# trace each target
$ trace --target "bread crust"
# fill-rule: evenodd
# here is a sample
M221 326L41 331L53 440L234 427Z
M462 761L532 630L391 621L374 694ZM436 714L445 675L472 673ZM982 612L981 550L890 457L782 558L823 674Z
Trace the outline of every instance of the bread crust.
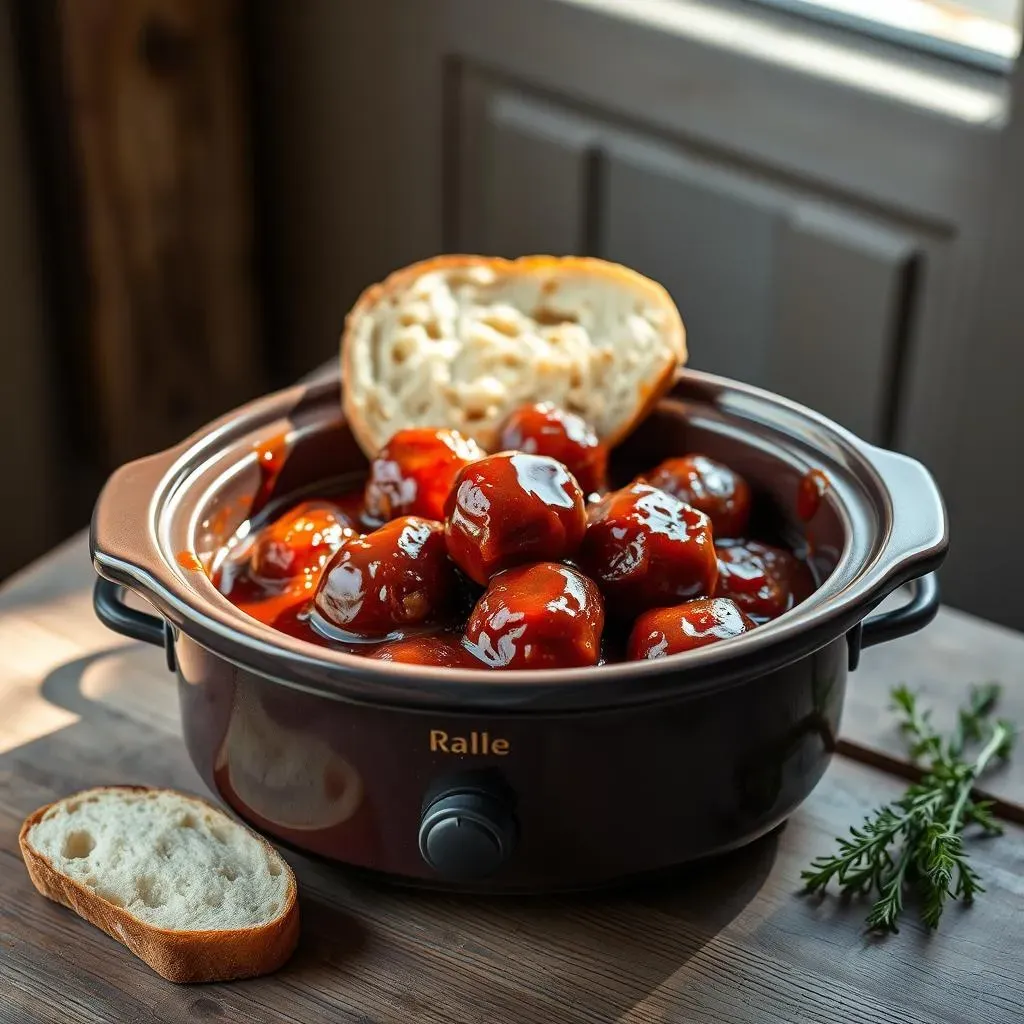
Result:
M290 866L285 864L289 883L282 910L273 920L262 925L236 929L191 931L160 928L139 920L122 907L118 907L55 868L49 858L35 849L29 842L29 832L52 807L98 792L167 792L223 815L211 803L187 794L146 786L110 786L91 789L60 799L36 810L25 820L19 834L19 844L31 881L42 895L68 908L124 945L166 980L177 983L190 983L233 980L270 973L284 964L295 950L299 935L299 912L296 880ZM262 836L252 833L277 859L284 860Z
M687 358L685 327L674 302L663 286L628 267L594 257L531 255L509 260L504 258L465 254L445 254L414 263L393 272L381 282L369 286L361 294L346 317L340 343L340 351L343 409L349 427L364 453L372 459L388 438L376 438L347 382L353 380L351 339L359 322L385 296L401 292L422 275L433 272L480 267L485 267L505 276L528 275L546 271L583 272L637 289L670 315L665 338L676 355L649 384L632 417L610 435L601 439L610 447L620 443L650 413L657 402L671 388ZM491 448L486 439L477 438L485 448Z

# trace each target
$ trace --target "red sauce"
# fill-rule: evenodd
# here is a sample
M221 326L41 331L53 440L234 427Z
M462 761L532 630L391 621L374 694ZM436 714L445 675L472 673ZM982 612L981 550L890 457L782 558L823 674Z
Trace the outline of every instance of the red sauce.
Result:
M175 560L179 566L187 571L205 571L203 564L195 553L191 551L186 550L176 553Z
M286 581L261 579L251 573L248 555L241 556L233 553L228 555L213 576L214 586L239 609L259 621L294 636L327 646L308 625L308 615L317 584L316 574L305 575L299 579Z
M798 486L797 503L797 513L800 519L805 523L813 519L819 509L823 498L830 486L830 482L826 474L821 469L811 469L804 474Z
M250 518L256 517L266 506L273 496L276 484L287 458L288 448L287 434L282 434L257 447L257 466L260 476L260 481L250 509Z
M451 443L439 432L421 431L388 446L364 488L305 495L267 517L288 448L284 436L258 448L259 486L252 505L258 525L242 534L215 560L214 584L235 607L268 626L308 642L385 661L442 667L513 668L567 667L664 656L733 638L785 612L811 593L815 584L807 564L792 552L756 537L757 499L739 473L699 455L669 461L622 489L601 495L587 507L580 487L564 461L539 450L484 456L465 442ZM559 447L588 485L603 480L605 453L583 426L552 409L531 407L509 421L507 438L520 431L524 448ZM822 470L811 470L800 481L797 510L803 522L813 518L830 483ZM181 552L177 563L190 571L204 569L194 552ZM433 515L410 516L405 507L433 509Z

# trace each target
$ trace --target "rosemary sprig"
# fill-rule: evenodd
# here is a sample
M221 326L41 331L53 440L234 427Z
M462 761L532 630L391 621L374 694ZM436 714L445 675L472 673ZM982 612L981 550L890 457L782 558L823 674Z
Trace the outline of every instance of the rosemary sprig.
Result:
M851 827L849 837L838 837L836 854L816 858L802 874L806 892L824 891L834 879L844 897L876 894L865 924L870 931L897 932L906 892L914 891L920 903L922 919L928 928L937 927L948 898L969 903L984 890L979 876L970 865L963 841L964 828L974 824L986 835L997 835L1003 830L992 814L992 802L975 798L974 784L988 769L1009 756L1016 734L1010 722L992 717L1001 689L994 684L972 687L950 735L943 737L932 727L929 710L921 708L917 696L903 685L892 690L893 709L900 714L900 730L906 738L912 758L925 769L921 781L910 786L900 799L877 809L860 827Z

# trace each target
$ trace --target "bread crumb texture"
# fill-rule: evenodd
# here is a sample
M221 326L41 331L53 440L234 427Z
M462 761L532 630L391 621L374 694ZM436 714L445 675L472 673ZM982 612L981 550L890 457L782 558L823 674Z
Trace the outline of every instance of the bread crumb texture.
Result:
M290 874L282 859L243 827L207 804L170 791L94 790L53 804L25 836L31 847L50 860L55 869L137 919L158 928L191 931L237 929L263 925L275 919L286 905Z
M400 428L442 426L458 429L487 446L492 444L502 421L516 408L534 401L549 401L586 419L603 440L618 435L648 401L652 389L685 360L685 335L673 302L658 285L626 269L599 260L531 258L513 262L480 258L463 265L436 260L394 276L358 303L345 332L348 352L346 391L369 435L379 447Z

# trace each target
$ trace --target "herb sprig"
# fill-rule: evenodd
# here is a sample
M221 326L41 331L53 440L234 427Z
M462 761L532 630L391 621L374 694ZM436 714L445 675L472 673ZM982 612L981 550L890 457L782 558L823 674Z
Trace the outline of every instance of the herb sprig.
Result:
M843 898L876 895L865 924L869 931L896 933L908 890L917 894L922 920L930 930L938 926L947 898L969 903L984 890L978 873L970 866L963 842L964 829L974 824L986 835L997 835L1003 830L992 814L992 802L975 797L974 786L984 773L1009 756L1016 735L1009 721L992 718L1001 690L995 683L971 688L967 702L958 712L956 725L948 736L942 736L932 727L929 710L921 708L917 696L903 685L892 690L893 709L901 715L900 728L907 741L912 758L923 767L924 775L897 800L876 810L860 827L851 827L849 837L839 837L835 854L816 858L802 874L806 892L823 892L834 879Z

